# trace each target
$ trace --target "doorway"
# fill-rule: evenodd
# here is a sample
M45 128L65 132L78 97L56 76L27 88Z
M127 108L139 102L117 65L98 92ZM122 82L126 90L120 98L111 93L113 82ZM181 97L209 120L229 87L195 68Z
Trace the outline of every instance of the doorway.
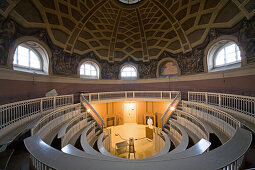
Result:
M136 103L124 103L124 123L136 123Z

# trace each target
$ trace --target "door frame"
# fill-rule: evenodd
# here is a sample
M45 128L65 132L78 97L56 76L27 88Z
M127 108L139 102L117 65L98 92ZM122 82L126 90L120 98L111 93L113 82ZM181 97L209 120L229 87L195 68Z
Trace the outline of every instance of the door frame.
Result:
M122 122L126 123L128 122L125 122L125 104L131 104L129 103L135 104L135 122L133 123L137 123L137 103L135 102L124 102L123 105L124 121Z

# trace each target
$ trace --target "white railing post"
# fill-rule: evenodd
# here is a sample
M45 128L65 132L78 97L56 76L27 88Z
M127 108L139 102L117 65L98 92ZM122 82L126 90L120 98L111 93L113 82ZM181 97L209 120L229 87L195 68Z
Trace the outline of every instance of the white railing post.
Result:
M163 92L161 90L161 100L163 96Z
M219 105L217 106L221 107L221 101L222 99L220 93L218 97L219 99Z
M43 99L40 99L40 111L43 112Z
M169 96L171 100L172 98L172 92L170 90Z
M125 99L127 99L127 92L125 90Z
M188 92L188 101L190 101L190 92Z
M135 92L133 90L133 98L135 98Z
M206 91L205 96L205 103L208 104L208 93Z
M91 94L89 94L89 102L91 102Z
M56 106L56 97L54 95L53 100L53 107L55 110Z
M98 92L98 102L100 99L100 94Z

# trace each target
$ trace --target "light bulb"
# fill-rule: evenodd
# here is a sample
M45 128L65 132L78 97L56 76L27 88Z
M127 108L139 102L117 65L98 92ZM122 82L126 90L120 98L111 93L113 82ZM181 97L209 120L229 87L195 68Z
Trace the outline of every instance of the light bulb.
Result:
M175 107L171 106L173 107L170 107L170 110L173 111L175 110Z

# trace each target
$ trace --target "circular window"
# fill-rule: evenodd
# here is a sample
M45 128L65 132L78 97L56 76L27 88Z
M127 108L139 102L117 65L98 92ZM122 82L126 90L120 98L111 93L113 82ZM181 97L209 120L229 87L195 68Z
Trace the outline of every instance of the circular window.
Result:
M139 2L143 0L118 0L119 2L127 4L134 4Z

